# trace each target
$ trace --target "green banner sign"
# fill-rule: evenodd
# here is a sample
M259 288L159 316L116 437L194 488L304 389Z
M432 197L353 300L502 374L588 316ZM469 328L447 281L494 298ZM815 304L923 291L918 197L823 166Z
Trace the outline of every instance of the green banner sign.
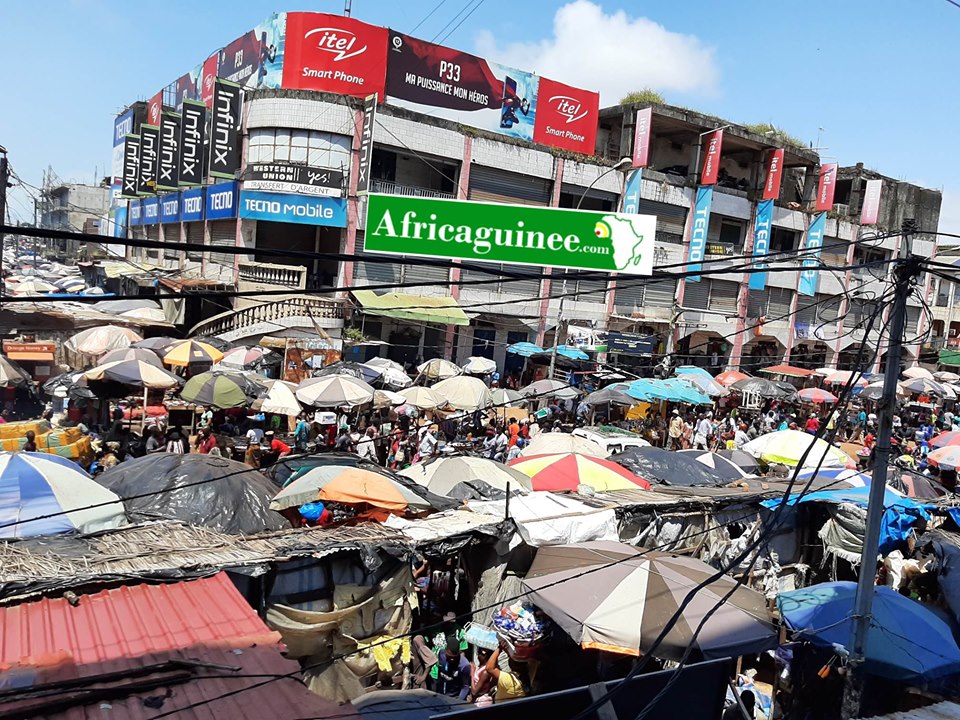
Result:
M370 194L368 200L364 245L366 251L392 254L590 270L601 270L640 275L652 275L656 216L572 210L553 208Z

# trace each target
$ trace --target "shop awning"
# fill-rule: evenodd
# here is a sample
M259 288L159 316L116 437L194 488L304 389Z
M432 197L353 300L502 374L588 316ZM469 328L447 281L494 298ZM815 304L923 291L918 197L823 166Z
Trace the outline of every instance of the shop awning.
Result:
M449 296L431 297L399 293L387 293L380 295L368 290L353 290L352 294L365 314L382 316L396 319L450 325L468 326L470 321L455 299Z
M50 362L54 362L54 354L50 352L28 351L9 351L6 355L8 359L12 360L21 361Z
M759 372L771 374L775 374L793 377L807 377L814 374L814 371L806 369L783 364L759 369Z
M939 351L938 363L942 365L953 366L960 366L960 350L953 350L943 349Z

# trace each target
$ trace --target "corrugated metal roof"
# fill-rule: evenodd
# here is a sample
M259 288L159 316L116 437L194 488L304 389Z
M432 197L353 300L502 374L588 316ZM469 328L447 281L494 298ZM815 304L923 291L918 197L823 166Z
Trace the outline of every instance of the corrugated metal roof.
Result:
M194 668L196 679L106 701L106 709L99 699L82 707L41 715L53 718L148 718L206 700L214 701L177 717L221 717L244 718L312 716L344 713L344 709L311 693L295 678L283 679L229 697L213 700L226 693L262 682L264 675L281 675L299 671L299 664L282 656L279 634L269 630L223 573L207 578L165 585L135 585L82 596L74 607L65 599L46 599L0 610L0 687L34 686L118 671L137 669L174 659L242 667L239 673L224 669ZM145 707L145 697L164 697L160 710ZM5 705L10 708L11 698L4 698Z
M870 720L960 720L960 704L945 701L921 708L884 715L871 718Z

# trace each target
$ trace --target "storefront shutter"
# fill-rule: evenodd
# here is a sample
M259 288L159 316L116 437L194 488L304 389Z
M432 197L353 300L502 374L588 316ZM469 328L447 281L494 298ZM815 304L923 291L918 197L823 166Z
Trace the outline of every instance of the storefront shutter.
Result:
M227 220L209 221L208 224L210 236L210 243L211 247L236 247L236 238L237 220ZM209 256L210 262L224 266L232 266L234 263L235 255L231 253L224 253L211 251Z
M202 245L204 241L204 227L203 222L191 222L185 224L186 234L186 241L191 244L195 244ZM189 251L187 253L187 259L199 262L202 258L202 253Z
M366 262L363 258L367 255L363 250L363 233L358 232L356 244L358 259L354 264L354 279L358 286L367 285L377 285L394 284L400 282L401 266L397 257L397 263Z
M510 173L488 167L473 165L470 170L470 184L468 199L478 201L501 203L547 206L551 198L551 184L548 180L526 176L519 173Z
M748 307L747 316L753 319L766 316L770 293L768 288L763 290L753 290L749 291L748 300Z
M676 300L677 281L673 279L664 279L646 284L644 303L647 307L658 308L672 308Z
M732 314L736 314L737 310L737 302L740 285L734 282L721 280L711 280L711 293L709 309L719 312Z
M767 317L768 321L786 320L790 310L793 291L785 288L780 288L772 287L768 289L769 293L769 300L767 312Z
M703 279L698 282L694 282L686 281L684 291L683 306L687 308L700 309L708 309L709 305L710 287L710 281Z
M648 214L657 216L657 239L662 242L675 243L682 242L688 208L650 200L640 199L638 214Z
M640 282L640 278L630 277L618 278L617 287L615 291L615 306L617 314L630 315L640 311L644 306L645 290L646 286Z

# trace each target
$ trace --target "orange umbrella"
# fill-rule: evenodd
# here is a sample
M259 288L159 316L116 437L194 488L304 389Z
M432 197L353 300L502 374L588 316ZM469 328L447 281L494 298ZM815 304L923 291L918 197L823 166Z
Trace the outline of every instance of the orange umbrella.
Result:
M209 344L192 340L176 341L165 348L162 355L163 364L185 367L195 364L212 364L220 361L224 354Z
M726 371L721 373L714 378L716 382L725 387L727 387L740 380L748 378L750 376L738 371Z
M401 512L409 508L419 510L429 508L430 504L423 498L388 476L362 469L339 466L319 466L298 474L276 495L271 503L271 508L278 511L316 500L349 503L365 503L380 508Z

